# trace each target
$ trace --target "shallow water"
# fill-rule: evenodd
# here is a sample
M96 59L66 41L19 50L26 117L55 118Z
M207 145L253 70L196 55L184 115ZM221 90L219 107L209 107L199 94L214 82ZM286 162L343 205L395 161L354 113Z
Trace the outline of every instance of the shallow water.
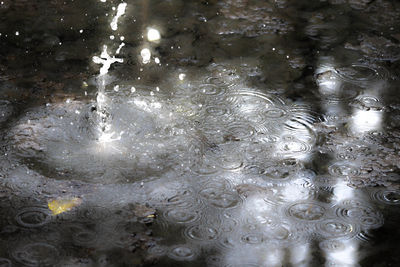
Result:
M124 1L97 0L83 1L5 0L0 3L0 118L0 213L0 266L355 266L398 266L400 189L399 163L400 133L399 126L400 108L398 91L400 70L400 3L393 0L330 0L322 1L283 0L163 1L150 0Z

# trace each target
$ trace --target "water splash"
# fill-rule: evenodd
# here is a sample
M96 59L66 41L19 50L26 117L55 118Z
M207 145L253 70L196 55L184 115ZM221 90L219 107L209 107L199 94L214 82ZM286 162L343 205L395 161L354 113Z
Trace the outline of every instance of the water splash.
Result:
M98 139L100 143L104 144L118 140L120 140L122 133L117 133L114 131L112 131L112 126L110 122L111 116L107 110L107 106L110 105L110 101L106 94L105 88L109 78L107 75L112 64L117 63L122 63L125 61L121 58L117 58L114 56L110 56L107 50L107 45L103 45L103 49L100 56L94 56L92 59L94 63L103 65L101 66L99 75L97 78L98 93L96 98L97 102L97 114L99 118L99 135ZM117 13L110 24L111 29L115 32L118 28L118 22L119 18L125 14L127 3L120 3L117 9ZM126 44L122 41L114 54L119 54L121 50ZM124 40L123 36L120 41Z
M119 18L125 14L125 12L127 4L125 3L120 3L117 8L117 13L110 24L111 29L114 31L116 31L118 28L118 22Z

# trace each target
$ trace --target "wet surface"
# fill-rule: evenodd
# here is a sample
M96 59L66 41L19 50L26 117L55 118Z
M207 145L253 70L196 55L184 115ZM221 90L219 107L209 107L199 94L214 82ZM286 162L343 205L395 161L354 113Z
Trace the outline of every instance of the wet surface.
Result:
M45 1L5 0L0 3L0 122L1 126L0 167L0 266L365 266L398 266L400 183L400 108L398 91L400 70L400 3L388 0L274 1L228 0L220 1L158 1L154 0L128 1L93 0L87 1Z

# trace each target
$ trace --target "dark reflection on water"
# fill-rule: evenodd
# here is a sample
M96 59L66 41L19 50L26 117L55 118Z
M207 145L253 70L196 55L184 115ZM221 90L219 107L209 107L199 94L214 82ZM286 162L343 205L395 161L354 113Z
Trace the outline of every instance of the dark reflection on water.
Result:
M0 167L0 266L360 266L398 266L398 258L400 189L399 185L400 109L398 92L400 67L400 3L392 0L251 1L239 0L181 1L131 0L47 1L4 0L0 2L0 122L1 126Z

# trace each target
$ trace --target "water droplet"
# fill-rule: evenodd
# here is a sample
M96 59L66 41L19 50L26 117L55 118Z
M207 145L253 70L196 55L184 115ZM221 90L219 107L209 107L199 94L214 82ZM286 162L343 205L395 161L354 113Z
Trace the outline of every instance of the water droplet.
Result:
M198 220L200 217L200 215L198 211L185 209L171 209L173 210L168 210L164 213L164 217L169 221L173 222L174 223L184 224L191 223Z
M161 35L160 35L159 31L153 28L149 28L147 33L147 37L148 41L152 42L156 42L160 40L161 39Z

